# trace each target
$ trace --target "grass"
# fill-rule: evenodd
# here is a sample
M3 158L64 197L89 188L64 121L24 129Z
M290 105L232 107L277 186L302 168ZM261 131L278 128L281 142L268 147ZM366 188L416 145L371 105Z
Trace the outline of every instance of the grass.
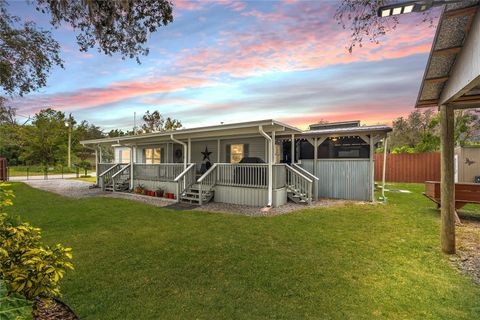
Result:
M179 212L115 198L93 198L74 200L34 189L17 182L11 186L16 192L15 206L7 210L20 215L43 229L45 239L49 244L59 242L74 249L75 271L68 274L63 283L64 299L83 319L348 319L480 319L480 288L450 265L448 258L439 252L439 218L433 204L420 195L422 187L417 185L402 185L398 187L413 190L413 194L389 193L387 205L351 205L321 209L308 209L292 214L273 217L256 217L198 212Z
M8 168L10 177L25 176L29 175L30 176L43 176L45 169L43 166L11 166ZM62 174L62 169L64 174L69 174L76 173L76 169L72 168L57 166L49 167L48 166L47 171L49 175L58 174ZM84 169L80 169L79 173L82 175L84 174ZM89 169L88 172L92 172Z
M81 176L78 178L68 178L68 180L77 180L89 182L95 183L96 181L96 177L94 176Z

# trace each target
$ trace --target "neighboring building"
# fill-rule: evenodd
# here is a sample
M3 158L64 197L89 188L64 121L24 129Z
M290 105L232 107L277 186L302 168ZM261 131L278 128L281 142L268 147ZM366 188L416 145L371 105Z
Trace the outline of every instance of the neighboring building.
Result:
M80 143L97 148L97 182L101 187L115 191L128 191L140 184L151 190L161 189L174 194L177 200L201 204L210 201L259 206L280 206L290 200L307 204L316 198L335 198L373 201L373 153L376 145L392 129L386 126L360 126L360 121L311 125L310 130L305 131L274 120L264 120L241 123L228 124L130 136L84 141ZM100 145L110 145L115 147L115 164L102 163Z

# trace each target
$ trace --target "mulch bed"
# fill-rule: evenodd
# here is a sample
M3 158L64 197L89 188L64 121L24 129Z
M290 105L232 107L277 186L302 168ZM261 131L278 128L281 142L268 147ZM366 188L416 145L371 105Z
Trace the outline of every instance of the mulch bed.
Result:
M61 301L57 299L54 299L49 303L39 300L37 300L38 315L34 316L34 320L78 320L78 318L72 310L65 304Z

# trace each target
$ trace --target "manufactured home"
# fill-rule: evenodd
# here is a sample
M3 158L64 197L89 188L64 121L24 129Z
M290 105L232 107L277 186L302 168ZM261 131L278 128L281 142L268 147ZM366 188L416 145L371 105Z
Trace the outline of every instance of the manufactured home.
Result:
M305 131L275 120L264 120L185 129L173 131L82 141L83 145L96 148L97 184L101 188L115 192L131 192L136 186L141 185L151 190L161 189L172 194L177 201L188 202L201 205L210 201L256 206L280 206L289 201L307 204L319 198L330 198L369 201L374 201L374 168L373 157L376 146L392 128L385 126L361 126L359 121L310 125L310 129ZM114 163L103 163L101 145L114 146Z

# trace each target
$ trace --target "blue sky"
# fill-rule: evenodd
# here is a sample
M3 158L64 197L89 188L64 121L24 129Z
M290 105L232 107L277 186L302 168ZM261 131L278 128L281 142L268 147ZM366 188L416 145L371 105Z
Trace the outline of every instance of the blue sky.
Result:
M338 1L196 1L176 0L174 12L174 22L151 35L148 44L150 55L141 58L141 65L132 60L123 60L118 56L108 57L93 50L81 54L75 41L75 31L65 25L53 31L56 39L60 40L65 69L55 68L49 77L47 87L12 101L21 114L31 115L42 108L53 107L107 129L132 127L134 111L139 117L147 110L158 110L166 116L178 118L187 127L203 125L271 118L302 127L320 120L360 120L368 124L387 123L412 111L429 52L435 29L420 22L422 18L414 15L403 17L397 29L383 38L380 44L367 43L350 54L346 49L350 35L332 18ZM32 21L49 30L48 17L37 12L26 2L12 2L9 11Z

